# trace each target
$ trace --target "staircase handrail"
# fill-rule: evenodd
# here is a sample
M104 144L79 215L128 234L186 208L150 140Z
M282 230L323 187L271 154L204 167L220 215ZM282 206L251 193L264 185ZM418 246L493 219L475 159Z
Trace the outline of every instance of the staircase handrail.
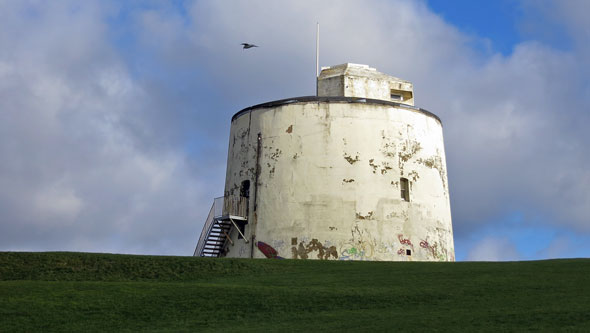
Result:
M203 227L199 240L195 249L194 256L201 256L206 243L206 241L215 220L214 211L215 203L212 205L206 221Z
M231 218L240 217L247 221L248 209L248 198L239 196L226 196L215 198L206 221L204 225L194 252L193 256L203 256L203 252L209 238L214 225L219 219L227 217ZM236 224L232 221L234 225Z

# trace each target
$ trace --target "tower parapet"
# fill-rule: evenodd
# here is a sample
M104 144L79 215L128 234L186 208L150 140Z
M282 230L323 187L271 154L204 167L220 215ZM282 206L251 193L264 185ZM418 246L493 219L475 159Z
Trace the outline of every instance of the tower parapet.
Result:
M413 86L411 82L395 77L378 72L375 68L359 64L346 63L344 64L328 67L323 67L320 75L318 78L318 96L338 96L377 99L402 103L414 106Z

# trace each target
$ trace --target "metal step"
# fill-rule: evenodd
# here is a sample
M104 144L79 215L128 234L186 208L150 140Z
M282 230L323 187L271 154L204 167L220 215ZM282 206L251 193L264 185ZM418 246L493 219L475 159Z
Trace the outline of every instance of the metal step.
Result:
M234 243L229 237L230 234L236 226L232 221L232 219L238 221L246 221L248 218L231 215L215 216L210 213L210 217L208 217L208 224L207 231L204 231L205 235L199 242L197 246L200 247L200 253L197 255L209 257L219 257L225 255L224 246L229 243ZM212 212L218 203L214 202L212 209Z
M224 242L225 244L225 240L221 240L213 241L215 240L210 240L205 243L206 246L216 245L219 244L219 245L223 245Z

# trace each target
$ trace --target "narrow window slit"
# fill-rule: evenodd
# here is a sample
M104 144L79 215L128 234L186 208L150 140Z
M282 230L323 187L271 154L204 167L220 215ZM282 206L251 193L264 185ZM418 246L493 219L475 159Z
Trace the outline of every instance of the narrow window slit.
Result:
M409 188L409 182L407 178L400 178L400 192L401 198L405 201L409 202L410 201Z

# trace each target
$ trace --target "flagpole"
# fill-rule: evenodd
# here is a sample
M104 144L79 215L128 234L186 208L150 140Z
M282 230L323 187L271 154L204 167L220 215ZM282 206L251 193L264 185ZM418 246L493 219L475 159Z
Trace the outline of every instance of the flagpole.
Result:
M319 22L317 22L316 37L316 96L319 96L318 84L319 72Z

